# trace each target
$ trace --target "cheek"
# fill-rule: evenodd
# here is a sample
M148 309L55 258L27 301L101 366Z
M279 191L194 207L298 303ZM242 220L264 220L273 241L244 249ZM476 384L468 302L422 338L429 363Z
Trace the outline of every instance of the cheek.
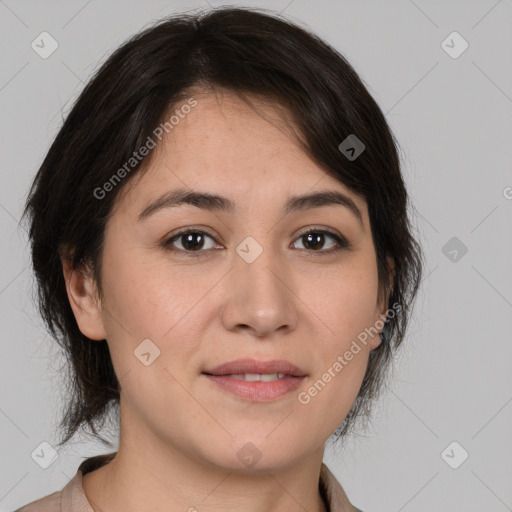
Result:
M351 264L340 268L334 277L332 271L325 280L328 285L321 288L310 285L310 296L315 304L310 308L320 313L318 325L322 333L315 349L318 359L317 369L311 380L301 401L305 408L314 409L325 418L326 423L336 428L350 410L361 386L366 370L370 348L368 342L369 338L367 331L374 325L376 309L378 285L376 264L370 252L369 256L353 260Z
M105 316L109 348L125 401L130 403L130 408L150 422L155 421L154 427L171 424L178 409L186 410L190 419L193 415L190 395L183 388L188 386L183 377L183 369L192 367L187 364L199 345L197 314L201 314L199 300L211 285L203 284L201 289L191 287L178 275L179 271L170 267L148 265L147 261L118 257L116 265L105 266L105 276L109 272L109 281L106 290L108 312Z
M318 276L314 279L304 281L301 297L305 297L304 302L318 316L318 325L322 333L322 343L318 344L331 359L335 353L343 352L364 330L372 326L375 320L378 288L377 271L374 259L368 257L354 260L350 265L340 266L338 270L329 272L322 276Z
M106 253L104 261L106 308L114 318L107 319L113 335L121 330L124 337L128 334L135 339L153 338L157 340L167 339L174 331L182 329L188 323L184 320L191 311L195 309L212 284L207 276L198 272L191 272L178 266L172 266L165 262L152 263L147 256L136 249Z
M322 363L317 371L311 377L304 390L298 397L298 401L302 410L305 423L309 423L307 418L322 418L322 423L326 434L330 435L342 422L350 410L359 392L366 370L368 359L369 349L362 344L356 345L347 339L339 340L337 345L324 351Z
M207 294L219 277L193 271L190 266L186 269L160 262L153 263L134 249L104 253L105 292L104 319L108 342L115 370L129 398L140 404L158 390L159 399L166 403L180 395L180 387L172 376L182 381L184 369L197 351L201 341L201 326L212 321ZM150 352L149 360L155 360L147 367L136 355ZM125 381L122 376L128 376Z
M357 337L360 332L364 330L363 325L367 317L361 319L360 325L350 329L342 325L337 327L337 335L329 340L329 342L323 341L317 345L314 358L317 362L314 373L312 373L305 389L305 396L299 397L299 403L315 409L321 415L331 419L333 426L345 417L357 396L362 383L367 366L370 348L368 344L360 342Z

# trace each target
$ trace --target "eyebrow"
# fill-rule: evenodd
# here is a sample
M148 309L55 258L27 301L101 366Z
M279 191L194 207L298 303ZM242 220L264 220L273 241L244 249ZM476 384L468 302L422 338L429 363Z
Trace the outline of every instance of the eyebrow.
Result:
M218 195L205 192L194 191L189 189L181 188L165 194L153 201L141 211L138 217L138 221L143 221L160 210L179 206L183 204L189 204L201 209L212 211L217 211L232 214L236 211L236 203L230 199ZM285 215L292 212L301 211L325 206L340 205L345 207L355 215L364 230L363 218L361 212L352 199L346 195L337 191L329 190L325 190L315 193L292 196L288 198L283 207L283 214Z

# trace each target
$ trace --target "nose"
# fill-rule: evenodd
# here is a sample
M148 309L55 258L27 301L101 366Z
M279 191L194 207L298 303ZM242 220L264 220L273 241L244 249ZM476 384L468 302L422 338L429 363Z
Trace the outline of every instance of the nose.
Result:
M275 331L280 331L281 335L296 328L298 313L297 309L298 303L297 293L293 289L293 275L288 264L273 251L266 248L254 261L250 262L237 254L234 259L232 271L228 273L225 291L225 299L222 309L222 320L226 329L233 331L248 332L258 338L271 337Z

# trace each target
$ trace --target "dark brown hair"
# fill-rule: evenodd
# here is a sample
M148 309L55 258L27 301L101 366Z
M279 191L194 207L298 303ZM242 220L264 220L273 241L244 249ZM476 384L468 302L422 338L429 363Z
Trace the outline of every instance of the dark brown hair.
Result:
M370 353L368 367L358 396L346 419L336 432L338 438L345 437L357 416L368 416L371 400L378 395L393 354L402 341L422 273L422 253L412 234L408 213L409 201L401 172L397 145L382 112L355 71L342 55L308 30L263 9L220 8L205 13L176 15L160 21L131 38L114 52L98 70L75 102L38 171L28 195L23 217L28 216L33 268L37 279L39 309L48 329L64 350L69 362L68 402L60 426L63 436L59 446L69 441L81 427L89 426L94 436L110 446L96 431L103 426L111 408L119 406L119 383L114 371L106 341L92 341L80 332L68 300L60 257L64 247L71 248L69 255L74 269L91 267L101 294L101 258L105 227L119 193L150 161L151 153L99 201L94 191L103 186L152 135L169 111L198 87L205 90L224 89L244 97L259 96L284 107L290 114L304 150L326 172L366 200L378 264L379 290L388 300L389 309L398 303L401 309L386 321L381 345ZM348 159L337 146L352 133L365 144L365 150L355 160ZM386 263L386 255L394 260L393 285L389 288L390 270Z

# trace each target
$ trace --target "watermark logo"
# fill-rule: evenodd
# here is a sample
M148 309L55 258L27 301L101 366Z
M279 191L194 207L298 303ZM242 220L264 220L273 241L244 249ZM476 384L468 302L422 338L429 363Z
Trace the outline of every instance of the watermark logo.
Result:
M134 349L134 355L146 366L151 365L160 355L160 350L156 344L149 339L145 339Z
M260 256L263 251L262 246L252 237L248 235L236 248L237 254L249 264L253 262Z
M339 144L338 148L345 156L348 160L353 161L361 155L365 149L364 143L354 134L350 134Z
M461 34L456 31L452 31L441 43L441 48L453 59L457 59L466 51L469 46L468 42L463 38Z
M245 466L250 467L254 466L257 462L261 459L262 455L261 451L251 442L247 442L237 453L237 457Z
M35 448L31 454L32 459L43 469L46 469L58 459L58 453L47 441L42 442Z
M451 262L456 263L462 259L468 251L468 247L457 237L452 237L441 249L443 253Z
M457 469L469 458L469 453L458 442L454 441L445 448L441 454L441 458L453 469Z
M31 47L42 59L46 59L50 57L57 49L59 45L57 41L47 32L43 31L31 42Z

